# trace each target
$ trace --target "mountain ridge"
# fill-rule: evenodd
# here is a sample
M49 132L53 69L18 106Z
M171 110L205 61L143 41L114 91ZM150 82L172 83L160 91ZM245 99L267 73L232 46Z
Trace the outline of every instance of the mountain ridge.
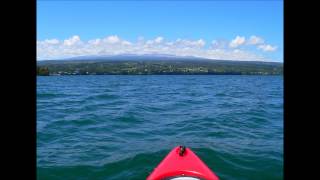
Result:
M215 59L211 59L192 56L179 56L167 54L144 54L140 55L134 54L121 54L119 55L102 55L78 56L69 58L65 58L50 60L51 59L43 60L39 60L38 59L37 64L44 64L48 62L53 63L77 62L81 62L90 61L94 62L97 61L149 61L199 61L218 62L243 63L241 62L248 63L258 63L267 64L271 63L280 64L284 64L281 62L266 61L250 60L233 60Z

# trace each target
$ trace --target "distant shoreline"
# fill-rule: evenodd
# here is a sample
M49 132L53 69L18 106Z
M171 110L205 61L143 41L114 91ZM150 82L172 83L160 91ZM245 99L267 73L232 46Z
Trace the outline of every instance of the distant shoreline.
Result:
M76 75L36 75L39 76L43 77L62 76L192 76L196 75L197 76L283 76L283 74L89 74L85 75L80 74Z
M97 61L93 60L86 60L78 61L71 60L67 61L53 61L39 62L37 65L37 75L79 75L283 75L283 64L279 63L253 62L246 62L224 61L220 60L218 61L196 60L101 60Z

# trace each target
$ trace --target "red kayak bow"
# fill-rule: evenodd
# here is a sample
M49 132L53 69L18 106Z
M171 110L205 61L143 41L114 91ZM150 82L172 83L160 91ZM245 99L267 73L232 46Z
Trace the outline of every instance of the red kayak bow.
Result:
M161 162L147 178L147 180L219 180L218 176L210 170L198 156L188 148L182 146L178 146L173 149Z

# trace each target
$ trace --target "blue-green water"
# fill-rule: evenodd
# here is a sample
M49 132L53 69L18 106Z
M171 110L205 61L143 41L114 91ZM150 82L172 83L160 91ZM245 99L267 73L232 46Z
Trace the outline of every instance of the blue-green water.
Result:
M155 76L54 76L37 78L37 179L145 179L152 170L172 148L178 145L185 145L191 148L221 179L236 180L251 180L255 179L264 180L283 179L283 76L278 76Z

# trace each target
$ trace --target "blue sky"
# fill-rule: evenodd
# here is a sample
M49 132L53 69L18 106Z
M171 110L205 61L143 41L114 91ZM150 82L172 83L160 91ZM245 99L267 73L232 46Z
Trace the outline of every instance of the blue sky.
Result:
M283 62L283 1L279 0L259 1L146 1L52 1L37 0L37 39L38 59L73 56L89 54L132 53L139 51L147 53L164 53L167 49L171 49L171 54L182 55L189 55L193 52L198 56L217 58L236 59L238 54L240 59L262 59ZM114 50L112 52L104 49L103 47ZM232 58L227 55L232 52ZM87 47L85 53L83 47ZM61 50L65 51L64 55Z

